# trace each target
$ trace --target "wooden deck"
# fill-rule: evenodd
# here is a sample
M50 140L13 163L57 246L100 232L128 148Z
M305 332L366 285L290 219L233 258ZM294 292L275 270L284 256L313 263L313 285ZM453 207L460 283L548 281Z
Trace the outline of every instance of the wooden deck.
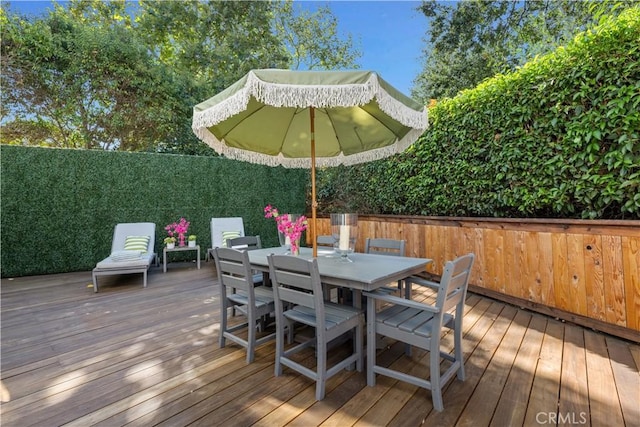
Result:
M444 393L445 410L440 414L432 409L430 392L379 375L376 387L366 387L365 374L345 370L329 381L325 401L315 402L313 382L285 368L283 377L273 377L274 342L259 347L255 362L246 366L244 350L232 344L218 349L218 288L212 262L204 263L199 271L193 263L171 263L167 273L154 266L148 277L149 287L143 290L141 275L101 278L100 294L92 292L90 272L6 279L2 280L1 309L2 426L187 426L281 426L353 426L516 426L553 425L640 426L640 346L632 343L472 294L468 295L464 328L467 381L452 380ZM392 343L378 355L382 362L414 372L427 354L416 350L410 360L403 355L403 346ZM431 297L413 292L416 299Z

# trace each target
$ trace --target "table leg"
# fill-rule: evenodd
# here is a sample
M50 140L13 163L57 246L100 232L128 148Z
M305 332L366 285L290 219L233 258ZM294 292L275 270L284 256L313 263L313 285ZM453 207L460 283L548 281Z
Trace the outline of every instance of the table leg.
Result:
M355 308L360 309L362 308L362 291L357 289L353 289L352 291L353 305Z
M163 272L166 273L167 269L167 255L166 246L163 251Z
M405 299L411 299L412 287L411 282L406 280L403 280L404 283Z

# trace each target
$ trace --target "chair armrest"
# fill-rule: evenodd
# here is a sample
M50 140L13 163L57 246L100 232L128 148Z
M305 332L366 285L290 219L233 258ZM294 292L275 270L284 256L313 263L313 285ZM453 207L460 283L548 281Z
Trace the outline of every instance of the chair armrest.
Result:
M440 309L434 306L395 296L391 295L378 291L372 292L363 292L364 296L378 300L388 302L393 304L430 312L435 313L439 313Z
M415 276L411 276L405 279L405 281L409 286L414 283L422 286L426 286L430 288L437 289L441 288L440 287L440 283L423 278Z

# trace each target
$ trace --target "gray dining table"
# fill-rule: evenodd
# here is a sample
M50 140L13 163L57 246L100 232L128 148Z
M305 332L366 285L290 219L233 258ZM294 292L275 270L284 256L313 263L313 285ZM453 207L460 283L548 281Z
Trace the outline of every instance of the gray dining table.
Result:
M361 300L358 295L363 291L371 291L391 283L425 271L427 266L433 260L426 258L404 257L385 255L358 253L352 253L348 255L352 262L343 262L330 250L319 249L317 258L319 271L322 282L332 286L348 288L354 291L354 303L358 305ZM248 251L251 268L264 272L269 272L267 256L271 254L285 254L287 248L281 247L274 247ZM302 247L300 251L299 257L308 259L312 259L312 249Z

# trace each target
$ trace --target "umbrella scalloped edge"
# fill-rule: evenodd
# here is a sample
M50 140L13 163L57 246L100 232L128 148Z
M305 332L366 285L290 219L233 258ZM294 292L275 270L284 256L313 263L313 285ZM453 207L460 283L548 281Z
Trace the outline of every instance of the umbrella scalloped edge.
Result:
M212 147L215 151L224 156L231 159L245 161L256 164L260 164L270 166L282 166L286 168L311 168L311 160L309 157L301 158L292 158L284 157L281 153L277 156L268 156L260 153L229 147L225 143L220 141L206 128L194 129L195 134L203 141ZM316 157L316 167L333 167L341 165L351 165L383 159L403 151L415 141L423 132L423 130L417 129L411 129L405 137L396 144L376 149L369 150L356 154L347 156L341 155L330 157Z
M245 86L229 97L214 105L202 111L194 110L192 128L197 135L202 137L200 130L216 124L245 110L252 95L262 103L276 107L294 107L301 108L314 107L318 108L331 107L345 107L357 105L365 105L375 97L381 110L402 124L423 131L428 127L427 109L415 110L396 99L381 86L376 74L372 72L366 82L358 84L318 85L300 85L265 82L252 71L248 73Z

